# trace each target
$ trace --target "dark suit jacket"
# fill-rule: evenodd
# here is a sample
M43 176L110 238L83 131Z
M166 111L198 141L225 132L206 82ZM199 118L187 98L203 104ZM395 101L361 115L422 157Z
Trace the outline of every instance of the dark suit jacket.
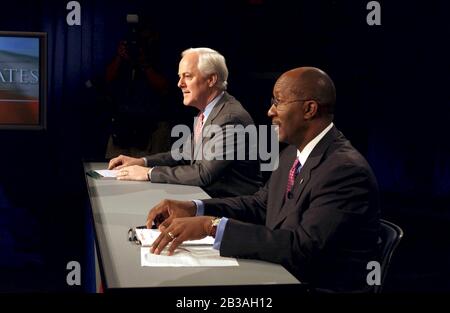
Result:
M262 178L260 170L260 164L258 160L248 160L248 150L246 156L246 160L225 160L195 160L193 149L190 150L191 160L174 160L170 152L156 154L150 156L146 156L148 166L151 167L157 166L152 170L151 176L152 182L161 183L169 183L201 186L211 197L221 197L254 194L262 185ZM254 123L250 115L235 98L225 92L222 98L214 107L204 124L204 129L209 125L213 124L224 128L228 125L241 125L245 127ZM203 145L212 139L214 136L210 138L203 138Z
M365 267L370 260L378 260L377 245L379 226L379 204L377 183L371 168L363 157L334 126L321 140L312 151L297 177L292 192L293 198L285 200L285 190L288 178L288 173L296 157L297 147L289 146L281 153L279 167L272 175L266 185L253 195L232 198L204 200L205 206L205 215L230 217L224 232L220 250L222 256L259 259L282 264L301 281L310 283L313 287L336 291L363 291L371 288L366 283L366 277L369 272Z

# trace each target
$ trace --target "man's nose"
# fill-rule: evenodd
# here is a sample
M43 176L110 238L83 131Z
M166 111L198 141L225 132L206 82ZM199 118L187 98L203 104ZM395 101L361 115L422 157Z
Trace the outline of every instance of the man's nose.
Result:
M276 115L276 110L274 106L272 105L269 109L267 113L268 117L272 117Z
M183 78L180 78L177 84L178 87L181 88L182 88L183 85L184 87L184 83Z

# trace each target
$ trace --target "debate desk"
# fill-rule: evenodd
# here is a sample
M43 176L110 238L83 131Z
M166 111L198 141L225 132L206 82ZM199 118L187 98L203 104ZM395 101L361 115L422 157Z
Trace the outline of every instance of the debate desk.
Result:
M210 198L201 188L193 186L166 184L159 184L147 182L119 181L112 179L97 179L85 175L91 204L96 244L96 254L101 277L101 281L104 289L167 287L205 286L262 285L286 285L301 284L298 280L280 265L257 260L237 259L240 266L224 267L142 267L140 263L140 247L134 244L128 240L128 229L132 227L145 224L148 211L161 200L166 198L181 200L203 199ZM107 163L84 163L85 174L89 170L106 169Z

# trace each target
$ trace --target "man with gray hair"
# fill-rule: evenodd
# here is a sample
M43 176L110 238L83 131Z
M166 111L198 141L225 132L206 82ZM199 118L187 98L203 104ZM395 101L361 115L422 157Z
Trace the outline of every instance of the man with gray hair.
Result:
M121 155L112 159L109 164L109 169L119 169L117 180L134 180L201 186L211 197L220 197L253 194L262 184L259 160L251 160L247 157L243 160L235 160L228 157L208 158L198 158L195 149L188 148L189 160L184 159L176 160L173 156L173 151L166 152L140 158ZM191 48L184 51L179 66L179 77L178 86L182 91L184 105L194 107L199 110L199 114L194 124L194 131L189 140L197 146L199 144L204 145L213 140L215 136L207 137L202 136L202 130L210 126L217 126L224 130L228 127L235 125L246 127L255 124L249 114L236 99L226 92L227 87L228 71L224 57L215 50L208 48ZM191 145L183 145L184 150Z

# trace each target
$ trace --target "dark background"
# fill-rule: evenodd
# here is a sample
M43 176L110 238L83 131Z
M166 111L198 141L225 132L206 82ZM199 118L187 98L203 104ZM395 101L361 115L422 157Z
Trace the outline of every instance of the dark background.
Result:
M103 160L110 125L107 109L102 103L102 81L106 64L111 60L126 29L126 13L136 13L150 20L161 34L165 65L172 86L174 122L190 117L182 106L181 94L176 88L179 53L186 48L204 46L216 49L226 57L230 73L229 92L238 98L260 124L270 123L267 117L273 83L284 70L306 65L320 67L332 77L337 87L337 108L335 124L367 158L377 176L382 194L382 216L400 225L405 230L405 236L395 255L385 290L389 292L450 292L450 151L447 138L449 121L449 71L450 3L443 1L380 1L382 26L367 26L367 1L279 1L257 0L221 1L80 1L82 15L81 26L67 26L67 1L32 1L16 0L1 4L0 30L48 32L48 128L44 131L0 131L0 246L0 291L93 291L90 281L92 256L87 252L92 243L88 202L81 160ZM80 288L66 285L66 264L73 260L80 261L84 280ZM84 85L88 79L94 84L91 89Z

